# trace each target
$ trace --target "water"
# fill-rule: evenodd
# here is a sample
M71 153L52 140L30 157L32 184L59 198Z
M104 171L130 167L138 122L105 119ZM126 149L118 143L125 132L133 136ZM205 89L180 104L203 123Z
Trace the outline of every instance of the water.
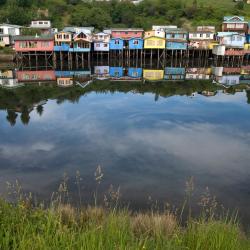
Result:
M185 192L185 182L193 175L195 184L194 205L198 202L202 194L208 186L219 202L229 209L239 209L241 218L250 221L250 112L247 67L224 67L217 76L218 68L208 66L203 67L179 69L178 79L185 79L189 73L196 80L170 81L160 79L156 81L142 80L144 73L143 68L140 75L133 76L139 81L131 81L129 77L114 75L112 79L100 81L93 79L93 75L102 79L110 77L108 71L102 76L93 67L83 74L79 73L72 75L74 71L64 70L74 82L73 86L66 88L59 88L53 78L45 83L39 73L25 69L15 70L13 78L33 76L25 81L29 84L23 85L23 80L15 81L14 86L22 86L17 88L6 88L8 79L11 83L11 77L5 77L5 88L0 88L0 190L3 195L6 191L6 181L13 182L18 179L26 192L30 191L41 199L49 200L53 191L57 190L64 174L67 173L69 181L70 200L77 204L79 200L75 178L78 170L82 176L81 195L84 203L93 202L93 193L96 187L94 175L97 166L101 165L104 176L98 189L100 200L111 184L116 188L120 186L122 203L128 205L133 209L146 209L150 207L149 197L160 204L166 202L178 206L182 204ZM42 76L49 76L48 70L54 72L57 78L62 76L62 70L43 69ZM215 81L223 83L227 88L215 84ZM129 68L122 68L122 73L129 72ZM170 78L177 77L175 72ZM90 79L90 83L85 87L86 82ZM6 76L6 69L1 74ZM82 87L74 84L80 83Z

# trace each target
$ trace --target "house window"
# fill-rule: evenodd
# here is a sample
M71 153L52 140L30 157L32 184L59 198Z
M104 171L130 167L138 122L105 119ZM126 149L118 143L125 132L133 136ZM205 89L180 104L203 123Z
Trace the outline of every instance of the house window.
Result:
M236 24L236 28L239 29L243 29L244 27L244 25L242 24Z
M120 43L120 41L119 40L115 40L115 45L119 45Z
M29 80L30 78L29 74L24 74L23 77L24 80Z
M31 78L34 80L37 80L38 78L38 76L36 74L32 74Z
M3 34L4 33L4 29L2 28L0 28L0 34Z
M153 40L147 40L146 42L148 46L155 46L155 41Z
M133 43L134 45L138 45L139 43L139 41L138 40L134 40Z
M210 34L206 34L206 38L210 38Z
M64 34L64 39L69 39L69 35L68 34Z
M104 48L107 48L108 46L107 42L106 44L105 42L103 45Z
M43 47L49 47L50 46L50 42L46 41L44 42L42 42L41 45Z
M171 38L175 38L175 34L171 34Z
M196 32L195 34L194 32L193 37L196 38L197 36Z
M42 25L44 23L40 21L39 24Z
M119 71L115 71L114 74L116 77L119 77Z
M235 24L227 24L227 28L235 29L233 28L235 28Z
M241 36L237 36L237 41L242 41L242 37Z
M104 73L107 74L108 72L108 70L106 69L104 69Z
M134 71L133 73L132 71L132 77L138 77L138 72Z
M100 44L98 43L96 43L96 47L99 48L100 46Z

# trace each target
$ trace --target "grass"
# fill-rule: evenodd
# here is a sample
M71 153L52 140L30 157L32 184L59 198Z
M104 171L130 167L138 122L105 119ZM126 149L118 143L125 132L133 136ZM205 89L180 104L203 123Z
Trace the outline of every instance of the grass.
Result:
M18 182L14 184L7 183L9 194L16 200L14 204L0 198L0 250L57 250L61 249L68 250L151 250L244 250L250 249L250 239L241 229L236 216L229 216L228 213L217 215L217 202L207 188L200 201L201 210L200 217L193 218L190 203L194 188L193 178L187 181L185 190L186 196L183 207L179 210L171 211L168 205L162 213L156 209L152 209L147 212L141 212L133 213L127 209L119 208L120 189L115 190L113 186L110 187L109 192L104 198L103 206L97 205L97 190L104 176L99 165L95 173L96 188L95 197L95 205L84 207L80 205L77 209L68 203L68 188L66 175L51 199L51 203L46 207L43 203L39 204L33 201L31 194L24 194ZM78 172L76 178L76 184L80 189L81 178ZM183 212L187 213L187 220L183 221Z
M1 200L0 205L0 249L18 249L22 250L33 249L83 249L108 250L127 249L131 250L144 249L167 249L226 250L239 250L250 249L250 241L241 231L238 224L233 220L197 219L199 220L191 219L185 227L180 226L177 217L173 214L169 212L161 213L144 213L132 214L126 210L109 210L98 207L88 207L80 210L74 208L69 205L62 205L45 209L40 207L32 208L24 203L13 205Z

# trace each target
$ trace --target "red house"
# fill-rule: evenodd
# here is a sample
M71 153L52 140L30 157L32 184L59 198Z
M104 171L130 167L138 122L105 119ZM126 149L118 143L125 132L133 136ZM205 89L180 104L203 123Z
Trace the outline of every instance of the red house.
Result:
M30 51L52 52L54 48L54 36L44 36L39 37L35 36L18 36L14 38L15 44L15 46L14 47L17 53L18 52L32 52Z
M142 38L143 34L143 29L135 28L113 28L115 29L111 29L111 34L112 38L120 38L124 40L128 40L132 38Z
M26 70L28 71L17 71L16 73L18 81L19 82L43 82L56 81L56 77L55 72L54 70L34 71Z

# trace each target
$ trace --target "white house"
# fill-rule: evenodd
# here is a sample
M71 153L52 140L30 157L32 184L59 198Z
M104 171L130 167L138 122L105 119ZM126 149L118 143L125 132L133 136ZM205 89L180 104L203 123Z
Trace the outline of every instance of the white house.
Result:
M34 20L36 21L32 21L30 26L31 28L44 29L50 29L51 27L51 21L47 20Z
M94 68L94 72L96 76L97 79L99 80L103 80L108 78L109 76L109 66L95 66Z
M94 34L92 38L94 43L94 51L109 51L109 44L110 38L110 34L107 34L103 32L99 32L99 33Z
M15 36L20 35L20 32L21 26L8 24L0 24L0 46L7 46L13 43L12 37Z

